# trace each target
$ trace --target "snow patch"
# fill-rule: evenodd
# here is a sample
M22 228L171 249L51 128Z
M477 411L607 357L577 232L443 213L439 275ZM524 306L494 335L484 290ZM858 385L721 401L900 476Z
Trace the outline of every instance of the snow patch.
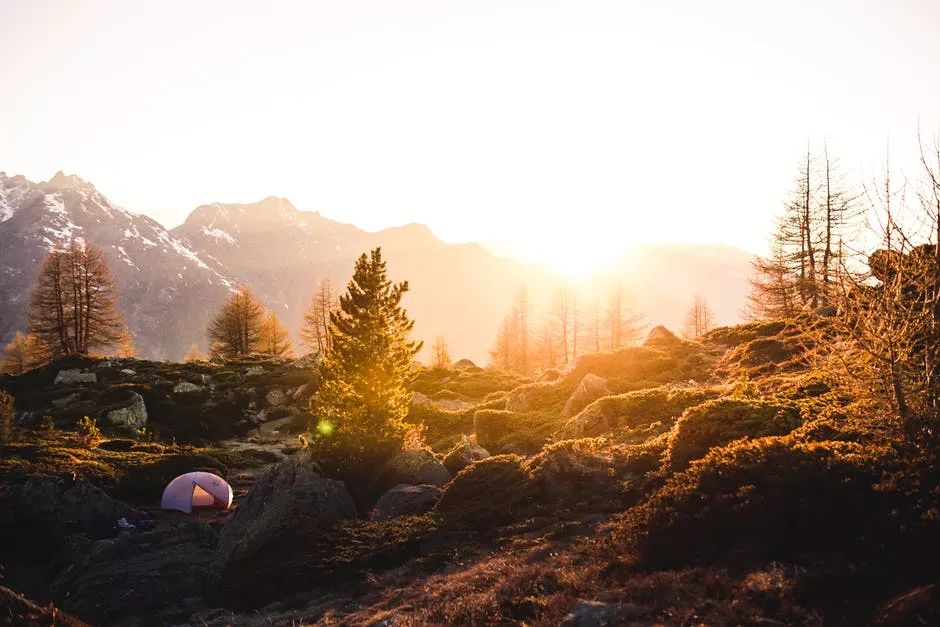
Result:
M201 231L205 236L225 241L230 244L235 244L235 239L227 232L218 228L210 228L203 226Z

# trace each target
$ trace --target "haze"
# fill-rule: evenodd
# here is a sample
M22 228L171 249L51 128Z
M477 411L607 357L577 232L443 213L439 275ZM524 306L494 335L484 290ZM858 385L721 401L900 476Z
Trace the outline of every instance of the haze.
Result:
M4 97L0 102L0 169L41 180L62 169L93 181L119 204L174 226L195 206L211 201L251 202L272 194L290 198L295 205L369 229L420 221L447 241L482 241L497 249L577 274L600 267L641 242L720 242L762 253L770 220L778 211L807 140L827 143L856 180L880 171L889 141L899 169L915 154L917 128L940 128L940 85L933 79L940 43L930 31L940 24L940 5L933 2L659 2L369 2L243 3L14 2L0 0L0 52L4 60Z

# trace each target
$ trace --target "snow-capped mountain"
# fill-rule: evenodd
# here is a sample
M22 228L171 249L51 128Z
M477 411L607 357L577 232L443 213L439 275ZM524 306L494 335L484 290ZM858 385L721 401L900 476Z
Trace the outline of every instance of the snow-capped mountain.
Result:
M119 306L142 353L149 357L179 357L203 332L213 309L235 284L221 272L203 261L197 253L151 218L132 213L113 204L91 184L77 177L58 173L47 182L34 183L21 176L8 176L0 171L0 340L5 341L17 330L26 328L25 316L28 297L43 257L49 250L74 238L93 243L103 250L119 289Z
M0 342L6 343L16 330L25 329L28 297L45 252L78 237L103 249L118 287L120 306L142 357L180 359L191 345L206 349L205 331L209 321L231 290L246 284L292 329L295 342L311 297L322 278L329 279L336 290L344 289L358 255L381 245L392 280L408 280L411 287L404 304L415 323L414 336L429 345L437 335L446 338L452 356L485 363L497 329L523 284L539 325L555 290L566 279L543 268L500 257L475 244L447 244L438 239L425 225L411 224L371 233L295 207L285 198L270 197L254 204L207 204L194 209L183 224L169 231L152 219L117 207L85 180L59 173L47 182L39 183L0 172ZM743 309L751 256L741 250L712 246L648 246L623 255L623 263L596 278L598 299L614 283L625 287L635 296L634 304L652 324L664 324L679 331L693 293L703 293L722 324L737 322Z

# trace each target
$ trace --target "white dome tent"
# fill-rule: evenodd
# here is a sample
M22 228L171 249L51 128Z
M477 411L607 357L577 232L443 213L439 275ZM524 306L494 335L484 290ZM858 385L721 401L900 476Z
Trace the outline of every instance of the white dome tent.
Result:
M165 510L176 510L190 514L194 508L204 508L227 509L231 506L233 499L233 491L230 485L222 478L214 474L206 472L191 472L179 476L172 480L165 488L161 502L161 508Z

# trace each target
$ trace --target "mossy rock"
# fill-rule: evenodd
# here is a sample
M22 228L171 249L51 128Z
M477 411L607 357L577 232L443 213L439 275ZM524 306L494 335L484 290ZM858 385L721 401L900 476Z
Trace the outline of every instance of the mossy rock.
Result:
M517 455L499 455L484 459L469 466L460 472L447 484L435 509L446 521L481 528L490 528L507 524L528 512L533 503L534 487L525 469L525 459Z
M660 568L678 567L698 563L727 563L739 567L752 561L787 560L810 553L825 553L847 559L870 556L873 548L882 546L901 529L891 515L897 507L896 495L886 494L879 489L886 449L845 442L803 443L789 435L735 442L725 447L714 449L704 458L693 463L686 471L673 475L662 488L626 516L617 535L622 543L616 550L635 553L645 566Z
M670 466L675 470L681 470L687 467L690 461L701 458L713 447L720 446L741 438L753 438L787 434L803 423L799 406L788 401L742 399L729 397L709 401L685 411L675 426L669 453Z

